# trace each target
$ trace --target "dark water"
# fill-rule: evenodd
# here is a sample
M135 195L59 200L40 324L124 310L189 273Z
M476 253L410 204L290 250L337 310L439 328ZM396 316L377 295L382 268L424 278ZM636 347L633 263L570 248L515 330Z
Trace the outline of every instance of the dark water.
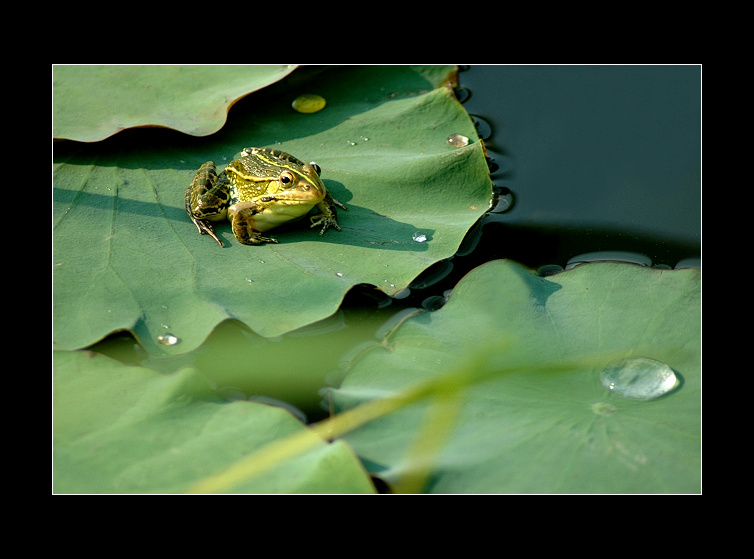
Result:
M647 255L652 263L673 266L681 259L701 257L701 67L695 66L471 66L459 73L460 85L472 93L464 105L469 113L481 117L480 134L489 135L485 142L498 169L493 175L493 183L511 190L516 203L509 212L488 217L479 249L491 256L509 257L534 267L549 263L564 265L568 259L582 252L613 250L634 251Z

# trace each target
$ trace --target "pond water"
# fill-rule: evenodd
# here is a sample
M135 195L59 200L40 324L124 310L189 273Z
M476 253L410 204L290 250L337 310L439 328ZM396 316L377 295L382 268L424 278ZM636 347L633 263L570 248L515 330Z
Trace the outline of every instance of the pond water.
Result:
M340 311L329 320L276 340L266 340L231 322L221 326L197 352L176 358L151 358L144 355L128 334L118 334L92 348L125 361L137 362L168 373L187 363L199 367L227 398L270 396L304 409L312 421L323 415L317 390L325 383L337 383L337 373L364 342L370 342L414 308L439 309L457 281L479 264L498 258L509 258L546 273L560 270L579 261L605 257L670 268L701 264L701 68L697 66L469 66L459 73L462 100L467 111L475 118L491 159L491 174L500 203L472 229L455 258L434 265L394 299L372 288L355 288L346 297ZM266 379L248 377L248 368L270 370ZM417 231L416 242L427 240ZM317 360L307 356L320 351Z
M485 144L499 169L492 175L494 183L512 190L516 205L509 212L490 217L484 237L492 246L505 244L505 248L487 248L534 267L549 263L564 265L571 258L583 252L609 250L634 251L647 255L653 263L674 267L681 259L701 257L701 68L697 66L471 66L459 74L461 85L472 92L464 106L470 114L482 117L491 133Z

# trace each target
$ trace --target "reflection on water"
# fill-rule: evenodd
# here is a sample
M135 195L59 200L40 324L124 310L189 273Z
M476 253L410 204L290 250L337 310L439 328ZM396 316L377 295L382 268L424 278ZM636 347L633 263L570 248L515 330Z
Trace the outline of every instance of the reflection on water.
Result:
M516 194L516 211L505 218L508 224L551 227L588 225L602 229L628 228L645 236L664 238L700 247L701 235L701 68L697 66L471 66L459 75L461 85L472 91L463 105L469 113L480 116L492 129L486 143L488 152L505 154L509 164L502 184Z

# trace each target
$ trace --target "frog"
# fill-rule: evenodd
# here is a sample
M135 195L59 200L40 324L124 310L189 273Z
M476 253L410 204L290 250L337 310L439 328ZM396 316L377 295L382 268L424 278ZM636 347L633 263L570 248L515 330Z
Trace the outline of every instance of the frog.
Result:
M278 243L277 239L262 234L285 223L304 218L315 205L319 212L310 217L311 228L321 227L319 234L323 235L329 228L342 231L337 221L337 208L349 209L331 196L320 177L322 168L315 162L306 163L280 149L249 147L242 150L239 157L233 160L218 174L216 164L212 161L205 162L196 173L185 193L185 207L187 213L201 234L208 234L223 247L224 243L216 234L211 222L230 221L235 238L244 245L261 245L267 243Z

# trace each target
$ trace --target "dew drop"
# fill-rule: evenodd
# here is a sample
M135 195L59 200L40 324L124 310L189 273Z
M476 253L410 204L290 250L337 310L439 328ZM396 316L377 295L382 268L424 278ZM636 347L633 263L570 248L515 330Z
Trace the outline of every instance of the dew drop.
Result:
M419 231L418 231L414 233L412 238L415 242L422 243L426 241L427 240L427 236L426 234Z
M609 364L600 374L600 381L605 388L624 397L638 400L647 401L658 398L672 391L679 386L680 382L678 377L668 365L649 358L640 357L619 360Z
M163 345L171 346L175 345L179 343L179 338L170 333L166 333L157 337L157 342Z
M293 109L298 112L308 114L317 112L325 108L326 104L326 100L321 96L314 94L302 94L295 99L292 103Z
M447 140L447 144L456 147L463 147L468 146L469 142L469 138L457 133L455 133L448 136Z

